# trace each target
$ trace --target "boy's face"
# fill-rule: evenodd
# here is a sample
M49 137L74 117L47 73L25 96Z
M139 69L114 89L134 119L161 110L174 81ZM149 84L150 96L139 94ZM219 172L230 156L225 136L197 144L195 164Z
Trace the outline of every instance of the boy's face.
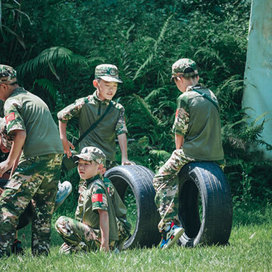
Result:
M79 159L78 163L78 167L77 167L80 178L84 179L88 179L93 177L100 173L99 166L99 164L93 161L86 161L82 159Z
M108 82L101 79L99 80L97 80L97 86L96 86L98 90L98 95L101 100L112 100L112 99L116 93L118 85L118 83L116 82Z

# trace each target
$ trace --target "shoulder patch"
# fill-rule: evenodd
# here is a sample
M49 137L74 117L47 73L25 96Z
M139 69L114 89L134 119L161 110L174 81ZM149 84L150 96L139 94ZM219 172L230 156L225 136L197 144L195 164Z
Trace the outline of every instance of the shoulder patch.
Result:
M13 112L9 113L6 117L5 115L6 124L7 124L11 121L15 120L15 112Z
M103 194L93 194L92 197L92 202L103 202Z

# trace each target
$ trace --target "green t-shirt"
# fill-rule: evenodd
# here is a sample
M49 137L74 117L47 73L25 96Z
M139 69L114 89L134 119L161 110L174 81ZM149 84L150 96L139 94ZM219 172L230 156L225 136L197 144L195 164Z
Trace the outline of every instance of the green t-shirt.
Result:
M84 223L95 229L100 229L98 209L108 211L109 219L109 237L110 241L119 241L118 233L118 229L116 220L116 216L122 217L126 215L126 208L119 196L110 180L106 178L100 179L102 178L98 175L88 180L87 181L87 189L82 192L83 202L82 213L77 215L77 218L81 218ZM113 197L117 206L117 211L113 204Z
M23 153L25 158L50 154L55 154L64 153L57 126L53 119L48 107L42 99L35 95L27 91L24 88L18 87L14 91L5 102L4 107L7 131L9 135L15 130L26 130L26 138L23 149Z
M126 123L125 125L124 109L122 105L113 101L112 102L112 106L109 111L104 117L102 121L97 125L97 127L84 137L80 143L80 151L83 147L90 146L94 146L99 148L103 151L106 156L107 160L114 161L116 152L116 144L115 142L116 136L127 132ZM105 111L109 104L109 100L101 101L97 96L95 91L94 94L87 97L82 98L78 99L72 104L66 107L58 113L58 119L63 122L67 122L69 120L74 117L78 117L79 123L79 136L85 133L84 132L88 130L91 125L98 120Z
M196 160L211 161L219 161L224 159L224 154L222 146L221 133L221 125L219 112L216 106L210 101L194 90L195 89L203 93L204 93L218 105L218 101L212 91L199 85L193 87L189 87L178 99L178 104L175 121L173 128L173 131L177 134L184 136L183 150L185 155Z

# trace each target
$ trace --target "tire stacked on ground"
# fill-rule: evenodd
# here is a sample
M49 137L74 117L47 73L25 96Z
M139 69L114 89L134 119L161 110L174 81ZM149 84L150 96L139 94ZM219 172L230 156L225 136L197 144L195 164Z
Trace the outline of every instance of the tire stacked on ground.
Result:
M194 162L184 166L179 174L180 187L179 194L179 215L186 232L180 239L180 244L183 246L195 246L199 244L208 245L223 245L227 244L230 236L232 225L232 216L233 212L232 207L232 199L229 185L221 169L216 163L208 162Z
M124 200L125 194L128 189L131 189L136 201L137 217L134 231L124 245L124 249L136 247L150 247L159 243L161 237L157 227L160 217L154 202L155 191L152 182L154 173L146 167L137 165L128 165L126 166L117 166L109 170L105 173L105 177L109 178L113 183L121 198Z

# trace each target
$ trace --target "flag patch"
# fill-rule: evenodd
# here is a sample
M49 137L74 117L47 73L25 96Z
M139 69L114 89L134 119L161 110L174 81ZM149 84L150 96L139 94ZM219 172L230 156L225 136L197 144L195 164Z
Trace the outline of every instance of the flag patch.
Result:
M103 194L95 194L93 195L92 196L92 202L103 202Z
M11 113L6 116L5 117L6 123L7 125L10 121L15 120L15 112L11 112Z

